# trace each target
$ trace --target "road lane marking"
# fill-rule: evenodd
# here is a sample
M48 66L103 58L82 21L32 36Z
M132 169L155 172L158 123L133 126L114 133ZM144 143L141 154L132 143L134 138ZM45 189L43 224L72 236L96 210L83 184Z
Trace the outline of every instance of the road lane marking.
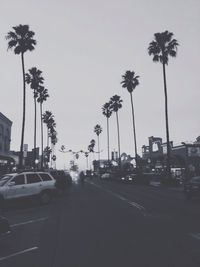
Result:
M31 247L33 248L26 249L22 251L17 252L4 257L1 257L0 260L1 261L11 258L15 256L17 256L28 252L33 251L38 249L38 247Z
M200 233L190 233L189 236L195 239L200 240Z
M34 219L36 220L31 220L19 223L11 225L9 226L12 227L16 227L28 224L35 223L46 220L49 218L47 217L43 217L45 218Z
M88 182L89 184L93 184L92 185L97 187L98 188L99 188L104 191L118 198L123 201L124 201L133 207L134 207L140 210L141 211L143 216L146 216L145 212L145 208L139 204L135 202L131 201L124 197L108 189L103 188L102 186L96 185L96 184L92 182Z

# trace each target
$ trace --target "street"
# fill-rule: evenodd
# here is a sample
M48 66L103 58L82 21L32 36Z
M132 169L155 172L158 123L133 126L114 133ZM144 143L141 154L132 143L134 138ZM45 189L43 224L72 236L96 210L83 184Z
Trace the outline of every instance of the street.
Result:
M135 267L200 267L200 231L199 227L200 217L200 199L193 199L187 202L180 188L170 188L125 184L117 182L100 180L95 178L82 184L74 184L64 196L53 199L50 204L41 206L34 204L19 205L8 207L2 214L9 219L12 232L9 236L5 236L0 239L0 267L6 267L67 267L115 267L120 266Z

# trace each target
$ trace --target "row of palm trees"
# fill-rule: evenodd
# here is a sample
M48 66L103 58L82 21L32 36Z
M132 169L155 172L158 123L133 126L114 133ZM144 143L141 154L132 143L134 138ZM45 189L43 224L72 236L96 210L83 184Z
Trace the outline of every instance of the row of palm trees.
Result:
M26 83L31 85L30 86L33 90L35 111L34 128L34 149L36 146L36 101L40 103L41 123L41 139L42 155L43 153L43 137L42 114L42 104L48 97L48 90L43 85L43 81L42 72L35 67L29 70L27 74L25 72L25 67L24 56L27 51L32 51L35 49L36 41L34 38L35 33L29 29L29 25L20 25L13 27L13 31L7 32L6 38L8 41L8 49L13 49L15 54L21 56L23 85L23 105L22 128L21 136L20 155L19 166L22 167L23 159L24 136L26 108ZM173 38L173 33L167 31L154 34L154 40L149 44L148 51L149 55L153 57L153 62L159 62L162 64L163 72L165 103L166 138L167 142L167 173L170 174L170 149L169 134L168 111L168 102L166 76L166 67L169 61L169 57L176 57L178 44L177 40ZM139 85L139 76L136 76L134 71L127 71L122 77L123 79L121 83L123 88L126 88L130 94L132 115L133 129L134 140L135 156L136 166L137 164L137 146L136 135L135 118L133 100L133 96L132 94L137 85ZM118 153L120 159L120 144L119 123L118 112L122 105L122 100L120 96L114 95L109 101L103 105L102 110L107 119L108 151L108 161L109 159L109 119L114 111L116 115L118 139ZM48 124L48 137L50 132L53 144L57 143L57 135L55 129L55 121L53 121L53 126ZM100 160L99 136L102 131L101 125L98 125L97 129L94 130L98 138L98 150L99 158ZM43 162L43 155L42 160Z
M30 68L26 74L25 71L25 65L24 56L27 51L33 51L36 45L36 41L34 38L35 33L29 29L29 25L21 25L13 27L13 31L9 31L6 36L6 38L8 41L8 49L13 49L15 54L21 56L22 68L23 90L23 110L22 123L21 140L20 151L19 164L19 168L23 168L23 158L24 136L25 127L26 109L26 84L28 84L33 91L34 107L34 160L33 162L35 170L36 158L36 134L37 112L37 102L39 103L40 107L41 134L41 166L43 169L44 163L44 151L47 155L51 152L51 148L49 146L49 140L47 142L47 146L44 150L43 145L43 123L47 124L47 141L50 136L52 145L54 145L57 141L57 134L55 130L56 124L52 112L46 111L43 115L43 102L46 101L49 96L48 91L44 85L44 79L42 75L42 71L34 67Z
M168 117L168 97L167 93L166 72L166 67L169 61L169 57L176 57L177 53L177 48L179 44L177 40L173 38L173 33L167 31L162 32L154 34L154 39L149 45L148 50L148 54L153 57L153 62L159 62L162 64L163 72L164 89L165 103L165 114L166 130L167 152L167 158L166 171L169 178L171 173L170 150L169 126ZM136 167L138 167L138 163L137 142L136 133L135 114L133 100L133 92L139 84L139 76L136 75L134 71L127 70L122 77L122 88L126 88L130 96L131 103L132 121L133 128L134 150ZM118 148L119 166L121 166L121 161L120 157L121 153L120 148L120 136L118 111L122 108L122 103L123 101L120 96L114 95L110 100L103 105L102 110L103 115L107 118L107 142L108 158L108 162L110 161L109 138L109 120L113 112L116 114L117 127L118 143ZM101 125L96 125L94 130L97 135L98 139L98 152L99 150L99 136L102 131Z

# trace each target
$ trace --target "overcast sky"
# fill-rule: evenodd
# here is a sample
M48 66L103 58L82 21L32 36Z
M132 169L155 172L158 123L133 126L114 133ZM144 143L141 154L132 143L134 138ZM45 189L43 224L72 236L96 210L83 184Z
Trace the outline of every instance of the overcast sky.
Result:
M165 142L165 124L162 67L160 63L153 63L147 52L148 45L152 41L154 33L167 30L172 32L179 43L177 58L170 59L167 69L167 81L169 101L169 114L170 138L175 144L184 141L194 141L200 133L199 112L200 86L200 48L200 0L50 0L0 0L0 49L1 81L0 111L13 121L11 148L18 151L20 146L22 109L22 73L20 56L14 55L13 51L7 51L6 33L19 24L29 24L30 29L34 31L37 45L34 51L25 53L25 60L26 70L34 66L42 70L45 80L45 84L49 91L50 97L44 105L44 110L50 110L54 113L57 125L58 139L57 150L63 144L69 149L75 150L86 149L91 139L95 138L93 128L97 123L101 125L103 129L100 139L102 151L102 157L106 158L107 153L106 134L106 118L102 115L101 108L115 93L123 98L123 106L119 113L121 137L121 151L133 155L134 150L132 129L130 97L127 91L121 87L120 83L126 70L134 70L140 77L140 84L133 93L136 119L136 127L139 155L143 144L148 144L148 137L153 135L162 137ZM27 87L27 112L25 134L25 141L31 150L33 146L33 92ZM116 119L113 115L110 120L111 140L111 149L117 149ZM58 166L63 167L64 156L57 152ZM38 142L40 141L39 122L38 120ZM68 161L71 158L66 156L64 160Z

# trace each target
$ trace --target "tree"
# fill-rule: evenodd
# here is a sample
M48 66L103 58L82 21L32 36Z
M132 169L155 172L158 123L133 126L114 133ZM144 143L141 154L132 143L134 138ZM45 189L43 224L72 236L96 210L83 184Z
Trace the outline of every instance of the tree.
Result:
M32 68L27 71L29 72L25 74L25 80L27 84L30 84L30 88L33 89L34 105L34 169L35 169L36 151L36 127L37 115L36 100L38 96L38 94L40 87L43 83L44 79L42 76L42 71L41 71L35 67Z
M25 77L25 73L24 54L28 51L33 51L36 44L36 40L33 39L33 38L35 34L34 32L29 30L29 25L21 25L21 24L12 28L14 31L7 32L6 39L9 40L8 43L8 49L14 49L14 53L17 55L21 55L22 68L23 80L23 111L22 124L21 141L20 150L19 167L22 168L23 162L23 153L24 139L25 119L26 99L26 90Z
M96 143L94 139L93 138L90 142L90 144L93 149L94 152L94 148Z
M56 125L55 123L54 116L51 111L46 111L42 116L43 123L45 123L47 127L47 146L49 146L49 133L51 128L54 127L54 129Z
M55 148L56 143L58 142L57 133L54 127L53 126L50 130L51 146L52 153L51 160L51 167L52 165L52 160L55 162L56 161Z
M108 164L110 160L109 142L109 119L112 114L111 105L111 104L112 103L108 102L104 104L102 108L102 113L107 119L107 142L108 158Z
M43 114L42 108L43 102L46 101L49 96L48 91L48 89L47 89L42 86L41 86L38 91L38 95L37 102L40 103L40 111L41 127L41 167L43 168L44 157L43 146L43 125L42 112Z
M94 132L96 133L98 141L98 158L100 164L100 148L99 139L99 135L100 135L102 131L102 127L98 124L94 127Z
M87 170L89 166L88 161L89 152L84 152L84 154L86 158L86 164Z
M178 43L176 39L173 39L173 33L166 31L163 32L154 34L154 39L149 45L148 50L148 54L153 56L153 61L155 62L159 62L162 64L163 70L164 89L165 101L165 109L166 129L167 149L167 167L166 171L169 178L171 177L171 172L170 153L170 143L169 134L168 113L168 98L167 93L166 72L166 65L168 65L169 57L169 56L174 57L176 57L177 53L177 48L179 44Z
M123 101L120 96L116 95L114 95L114 96L110 98L110 103L111 111L115 112L116 116L117 125L118 141L118 149L119 165L120 170L121 168L121 160L120 143L120 137L119 122L118 113L119 109L123 108L122 107L122 103Z
M132 94L134 89L135 89L138 84L139 86L139 79L138 81L139 76L135 76L135 72L133 71L126 71L125 75L122 76L123 79L121 83L123 88L126 88L130 94L131 101L132 117L133 128L134 140L135 152L135 156L136 168L137 166L137 148L136 133L135 120L134 107L133 102L133 98Z
M51 152L52 152L51 148L47 146L46 148L45 146L44 153L44 158L45 166L48 167L48 163L50 159Z

